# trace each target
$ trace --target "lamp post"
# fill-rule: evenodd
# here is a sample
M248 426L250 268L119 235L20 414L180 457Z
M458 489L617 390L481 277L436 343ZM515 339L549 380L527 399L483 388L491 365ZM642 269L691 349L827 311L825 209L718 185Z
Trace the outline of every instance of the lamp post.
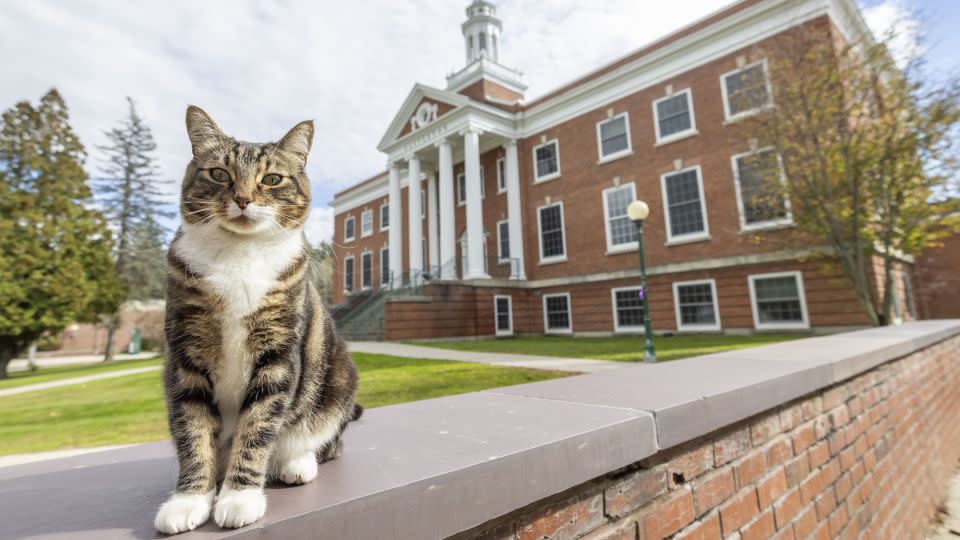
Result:
M641 278L641 297L643 309L643 318L645 337L645 343L644 362L652 363L657 361L652 335L648 304L648 295L645 265L643 237L643 226L644 220L649 216L649 207L644 201L636 200L628 206L627 211L628 216L634 223L637 230Z

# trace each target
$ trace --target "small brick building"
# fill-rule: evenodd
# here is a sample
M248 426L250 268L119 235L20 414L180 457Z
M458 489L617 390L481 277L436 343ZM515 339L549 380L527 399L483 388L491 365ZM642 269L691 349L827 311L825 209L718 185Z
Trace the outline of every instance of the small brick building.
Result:
M823 246L795 244L790 200L775 205L758 202L764 177L782 174L775 154L749 138L741 120L770 105L770 86L754 82L767 80L764 47L785 36L813 26L849 41L869 32L853 0L742 0L538 98L526 102L520 73L500 63L501 24L493 2L476 0L468 6L463 31L468 66L449 76L444 90L415 83L378 146L388 157L389 169L338 193L334 199L337 276L333 303L363 308L364 302L381 302L376 310L368 310L364 325L375 325L369 313L378 314L383 335L389 339L557 333L589 336L642 331L636 232L625 207L638 198L651 207L644 231L652 321L657 332L836 330L869 324L848 283ZM916 317L907 260L897 267L897 306L901 321ZM377 299L381 290L392 290L390 297Z

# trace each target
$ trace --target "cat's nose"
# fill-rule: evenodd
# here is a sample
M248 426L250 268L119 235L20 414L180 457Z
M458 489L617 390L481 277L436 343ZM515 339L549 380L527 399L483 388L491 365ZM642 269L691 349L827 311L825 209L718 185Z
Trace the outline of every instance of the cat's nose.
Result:
M251 201L248 197L241 195L235 195L233 198L236 203L240 209L245 209Z

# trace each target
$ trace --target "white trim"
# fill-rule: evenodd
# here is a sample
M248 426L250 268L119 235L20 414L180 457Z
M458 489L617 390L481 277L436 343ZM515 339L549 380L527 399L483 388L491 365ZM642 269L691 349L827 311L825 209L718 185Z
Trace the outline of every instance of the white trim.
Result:
M705 279L673 282L672 286L673 292L677 332L690 332L713 331L721 330L721 324L717 293L717 286L714 278ZM715 324L691 324L683 325L679 299L679 288L686 286L693 286L707 284L711 285L712 300Z
M379 230L382 232L388 231L390 227L389 226L389 218L387 226L383 227L383 211L386 207L389 217L389 202L384 202L380 207L378 216L379 222Z
M558 262L563 262L567 260L567 251L564 214L562 201L558 201L553 203L547 204L537 207L538 247L539 245L538 254L540 264L546 264ZM544 257L543 246L541 210L553 207L560 206L560 217L561 233L563 245L563 254L549 257Z
M354 241L356 238L356 229L355 216L351 215L345 218L344 222L343 241L345 243ZM353 234L348 237L347 234L348 227L347 226L347 222L352 222L353 226Z
M506 180L505 175L505 169L506 165L505 161L505 157L501 157L496 160L497 190L497 195L502 194L507 192ZM503 169L501 172L501 164L503 164Z
M508 336L513 335L513 323L512 300L512 296L508 295L494 295L494 327L496 336ZM507 299L508 304L507 307L507 312L509 323L509 330L499 330L498 309L497 304L498 300L503 298Z
M373 235L375 229L373 221L373 210L368 208L361 212L361 238L365 238ZM370 226L369 231L364 231L365 226L365 217L369 215L370 221Z
M785 191L784 196L784 207L786 211L786 215L784 218L747 224L745 219L744 206L740 180L740 174L738 160L742 158L763 153L769 151L775 151L771 145L770 146L743 153L735 154L731 156L731 163L735 185L735 191L741 232L783 227L793 225L792 209L789 197ZM781 183L786 186L786 178L780 156L776 154L780 175Z
M653 101L652 104L655 132L655 146L666 144L698 134L695 117L694 106L692 96L692 89L688 87L684 89L659 98ZM678 97L681 94L686 94L687 99L688 111L691 127L685 130L671 134L665 137L661 135L659 121L658 107L657 106L660 102Z
M544 328L544 332L550 334L573 334L572 314L573 312L572 307L571 296L569 292L564 292L562 293L558 293L542 294L542 313ZM564 328L550 329L548 326L547 299L553 297L559 297L561 296L566 297L567 305L568 327Z
M626 111L617 115L607 118L596 123L597 144L598 152L598 163L604 163L615 160L619 158L624 157L633 153L632 145L631 132L629 120L629 113ZM625 130L627 141L627 148L608 155L603 155L602 140L602 126L606 124L620 119L623 118L625 126Z
M379 253L380 257L380 261L378 273L380 276L379 284L381 287L385 284L389 284L389 273L389 246L385 246L380 248ZM383 272L384 268L384 260L387 264L387 272L385 273ZM384 252L388 253L386 257L384 256ZM384 277L388 278L385 281Z
M702 175L702 170L700 165L696 165L688 168L668 172L661 175L661 185L663 202L665 226L667 238L667 245L673 245L710 239L710 234ZM670 202L668 199L668 191L666 183L667 178L691 171L695 171L699 193L699 199L703 222L704 227L704 231L682 234L673 236L670 223Z
M420 193L421 220L425 219L427 214L427 195L426 188L421 188Z
M505 259L501 251L502 244L501 227L502 224L507 224L508 230L508 234L507 238L509 243L509 219L505 219L496 222L497 234L497 246L498 264L509 263L511 257L509 253ZM509 247L512 249L512 246Z
M455 179L456 183L455 188L456 192L457 207L465 206L466 202L466 184L465 186L466 179L465 172L460 172L462 173L457 174ZM463 192L460 188L461 184L461 179L463 179Z
M533 174L535 184L544 182L558 178L561 176L560 152L558 139L554 138L535 146L532 150ZM538 176L537 157L537 150L550 144L555 144L555 154L557 169L555 172L542 176Z
M356 265L355 256L351 255L344 257L343 278L343 288L344 294L350 294L357 291L356 282ZM352 268L351 272L352 281L350 290L347 289L347 276L348 278L347 265L350 260Z
M641 289L641 285L631 286L615 287L610 289L611 305L614 329L614 333L635 333L644 331L643 314L641 317L641 324L634 326L620 326L618 318L618 309L616 295L617 292L630 290L637 291ZM641 310L643 309L641 304Z
M366 291L371 289L373 284L373 276L374 262L373 251L367 250L361 253L361 257L360 273L359 271L361 285L360 290ZM364 284L363 259L369 255L370 259L370 284Z
M801 271L788 271L782 272L756 274L747 275L751 306L754 324L754 328L759 330L776 329L807 329L810 327L805 296L805 290ZM798 322L788 322L760 323L755 288L755 281L759 279L776 278L781 277L795 277L798 293L798 297L801 309L802 321Z
M720 75L720 83L723 107L725 119L725 123L730 123L738 121L744 118L752 116L770 108L773 102L773 98L772 87L769 75L767 58L762 59L727 72ZM735 114L731 114L729 104L729 99L726 81L728 77L747 70L757 66L758 65L762 66L767 97L767 102L751 109L739 112Z
M606 254L618 254L623 252L636 251L638 248L637 242L632 242L621 244L616 246L612 244L612 232L610 226L609 207L607 197L608 192L629 188L632 195L631 201L636 200L636 187L634 181L616 186L604 189L601 193L606 243Z

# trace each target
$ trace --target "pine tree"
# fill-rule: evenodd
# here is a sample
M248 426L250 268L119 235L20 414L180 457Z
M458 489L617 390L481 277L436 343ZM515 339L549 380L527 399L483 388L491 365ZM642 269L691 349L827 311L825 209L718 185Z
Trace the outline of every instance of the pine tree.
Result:
M72 322L93 320L101 313L116 311L124 292L122 284L116 278L114 262L111 256L112 236L103 215L92 207L91 193L83 167L85 150L70 126L67 106L54 88L42 97L37 107L23 100L4 112L0 121L0 378L4 378L9 361L44 334L56 333Z
M160 179L154 156L157 147L150 129L137 112L134 101L128 97L128 116L115 127L104 133L110 143L98 147L104 158L101 175L95 182L97 197L117 234L115 249L117 275L126 286L129 300L143 300L163 297L164 269L163 247L165 232L160 225L161 220L172 216L163 199L164 187L170 182ZM113 338L119 322L119 313L107 317L108 335L104 361L112 359Z

